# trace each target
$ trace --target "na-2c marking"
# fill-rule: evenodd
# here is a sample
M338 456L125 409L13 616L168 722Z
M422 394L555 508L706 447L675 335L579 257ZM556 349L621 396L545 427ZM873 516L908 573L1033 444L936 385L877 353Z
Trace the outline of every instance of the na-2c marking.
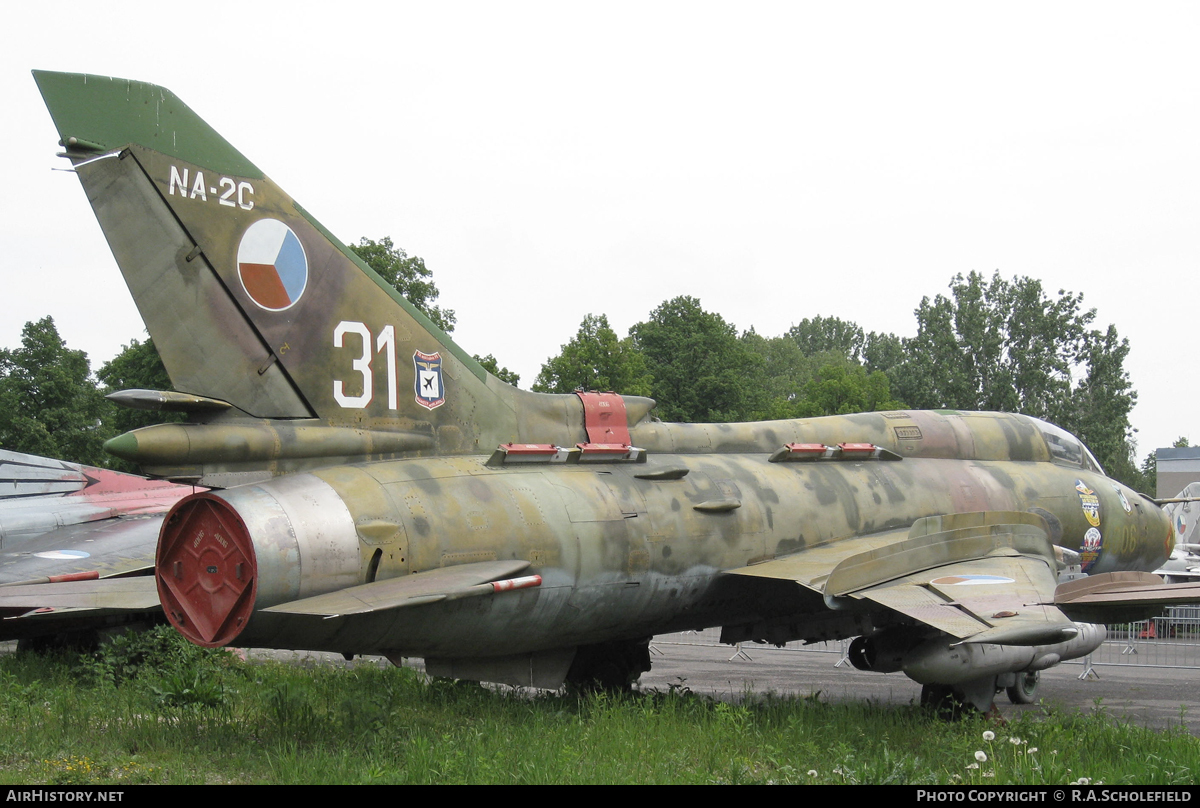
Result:
M254 208L253 196L254 187L247 181L238 181L228 176L221 176L215 186L207 186L203 172L197 170L189 183L190 169L171 165L168 186L168 195L175 195L178 188L178 195L184 198L208 202L210 193L220 205L240 208L248 211Z

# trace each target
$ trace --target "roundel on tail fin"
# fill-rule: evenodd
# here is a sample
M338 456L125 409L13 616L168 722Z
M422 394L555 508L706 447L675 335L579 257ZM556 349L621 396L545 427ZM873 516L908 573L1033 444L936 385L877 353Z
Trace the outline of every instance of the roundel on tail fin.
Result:
M244 290L257 305L269 311L279 311L289 308L299 300L307 286L308 266L306 254L298 238L288 225L278 220L267 218L253 223L243 234L239 245L237 257L238 274Z

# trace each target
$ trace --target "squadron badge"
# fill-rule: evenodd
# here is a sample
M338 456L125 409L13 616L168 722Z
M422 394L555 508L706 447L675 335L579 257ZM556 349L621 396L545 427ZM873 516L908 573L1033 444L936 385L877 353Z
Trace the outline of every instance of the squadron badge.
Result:
M1116 483L1112 483L1112 488L1117 494L1120 502L1124 510L1127 514L1132 512L1131 505L1118 484Z
M1080 551L1081 559L1081 568L1084 573L1088 572L1098 559L1100 555L1102 547L1102 535L1098 529L1093 527L1085 533Z
M442 360L439 353L426 354L415 350L414 355L415 381L414 385L416 402L423 407L432 410L445 403L445 399L442 366Z
M1093 527L1100 527L1100 505L1099 500L1092 489L1091 489L1081 480L1077 480L1075 487L1079 494L1082 510L1089 524Z

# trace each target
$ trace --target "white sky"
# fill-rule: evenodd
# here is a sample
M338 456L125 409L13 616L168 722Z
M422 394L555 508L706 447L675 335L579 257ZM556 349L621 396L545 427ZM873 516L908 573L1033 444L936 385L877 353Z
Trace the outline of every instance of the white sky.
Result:
M471 353L493 353L528 385L588 312L606 313L620 335L668 297L690 294L740 328L773 337L807 316L831 315L910 337L920 297L945 292L952 274L974 270L1039 278L1048 290L1082 291L1100 326L1113 323L1133 347L1127 366L1138 394L1139 457L1184 435L1200 442L1194 409L1200 378L1191 365L1200 242L1200 6L1192 3L601 2L239 3L169 4L126 0L118 4L59 2L6 8L0 35L0 145L9 160L0 214L0 346L16 346L24 322L52 314L69 346L87 350L95 368L144 330L78 183L55 156L57 136L29 72L33 68L119 76L167 86L345 241L386 235L432 268L442 299L459 316L454 338Z

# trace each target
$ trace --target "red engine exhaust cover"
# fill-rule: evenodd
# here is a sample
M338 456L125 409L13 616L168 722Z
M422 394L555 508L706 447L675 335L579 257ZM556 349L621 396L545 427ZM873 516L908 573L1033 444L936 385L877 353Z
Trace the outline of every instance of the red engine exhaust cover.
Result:
M257 565L252 540L242 519L229 504L212 493L205 492L190 496L178 502L167 515L160 534L156 557L156 577L160 600L170 623L193 643L208 647L225 646L240 634L253 611L257 586Z

